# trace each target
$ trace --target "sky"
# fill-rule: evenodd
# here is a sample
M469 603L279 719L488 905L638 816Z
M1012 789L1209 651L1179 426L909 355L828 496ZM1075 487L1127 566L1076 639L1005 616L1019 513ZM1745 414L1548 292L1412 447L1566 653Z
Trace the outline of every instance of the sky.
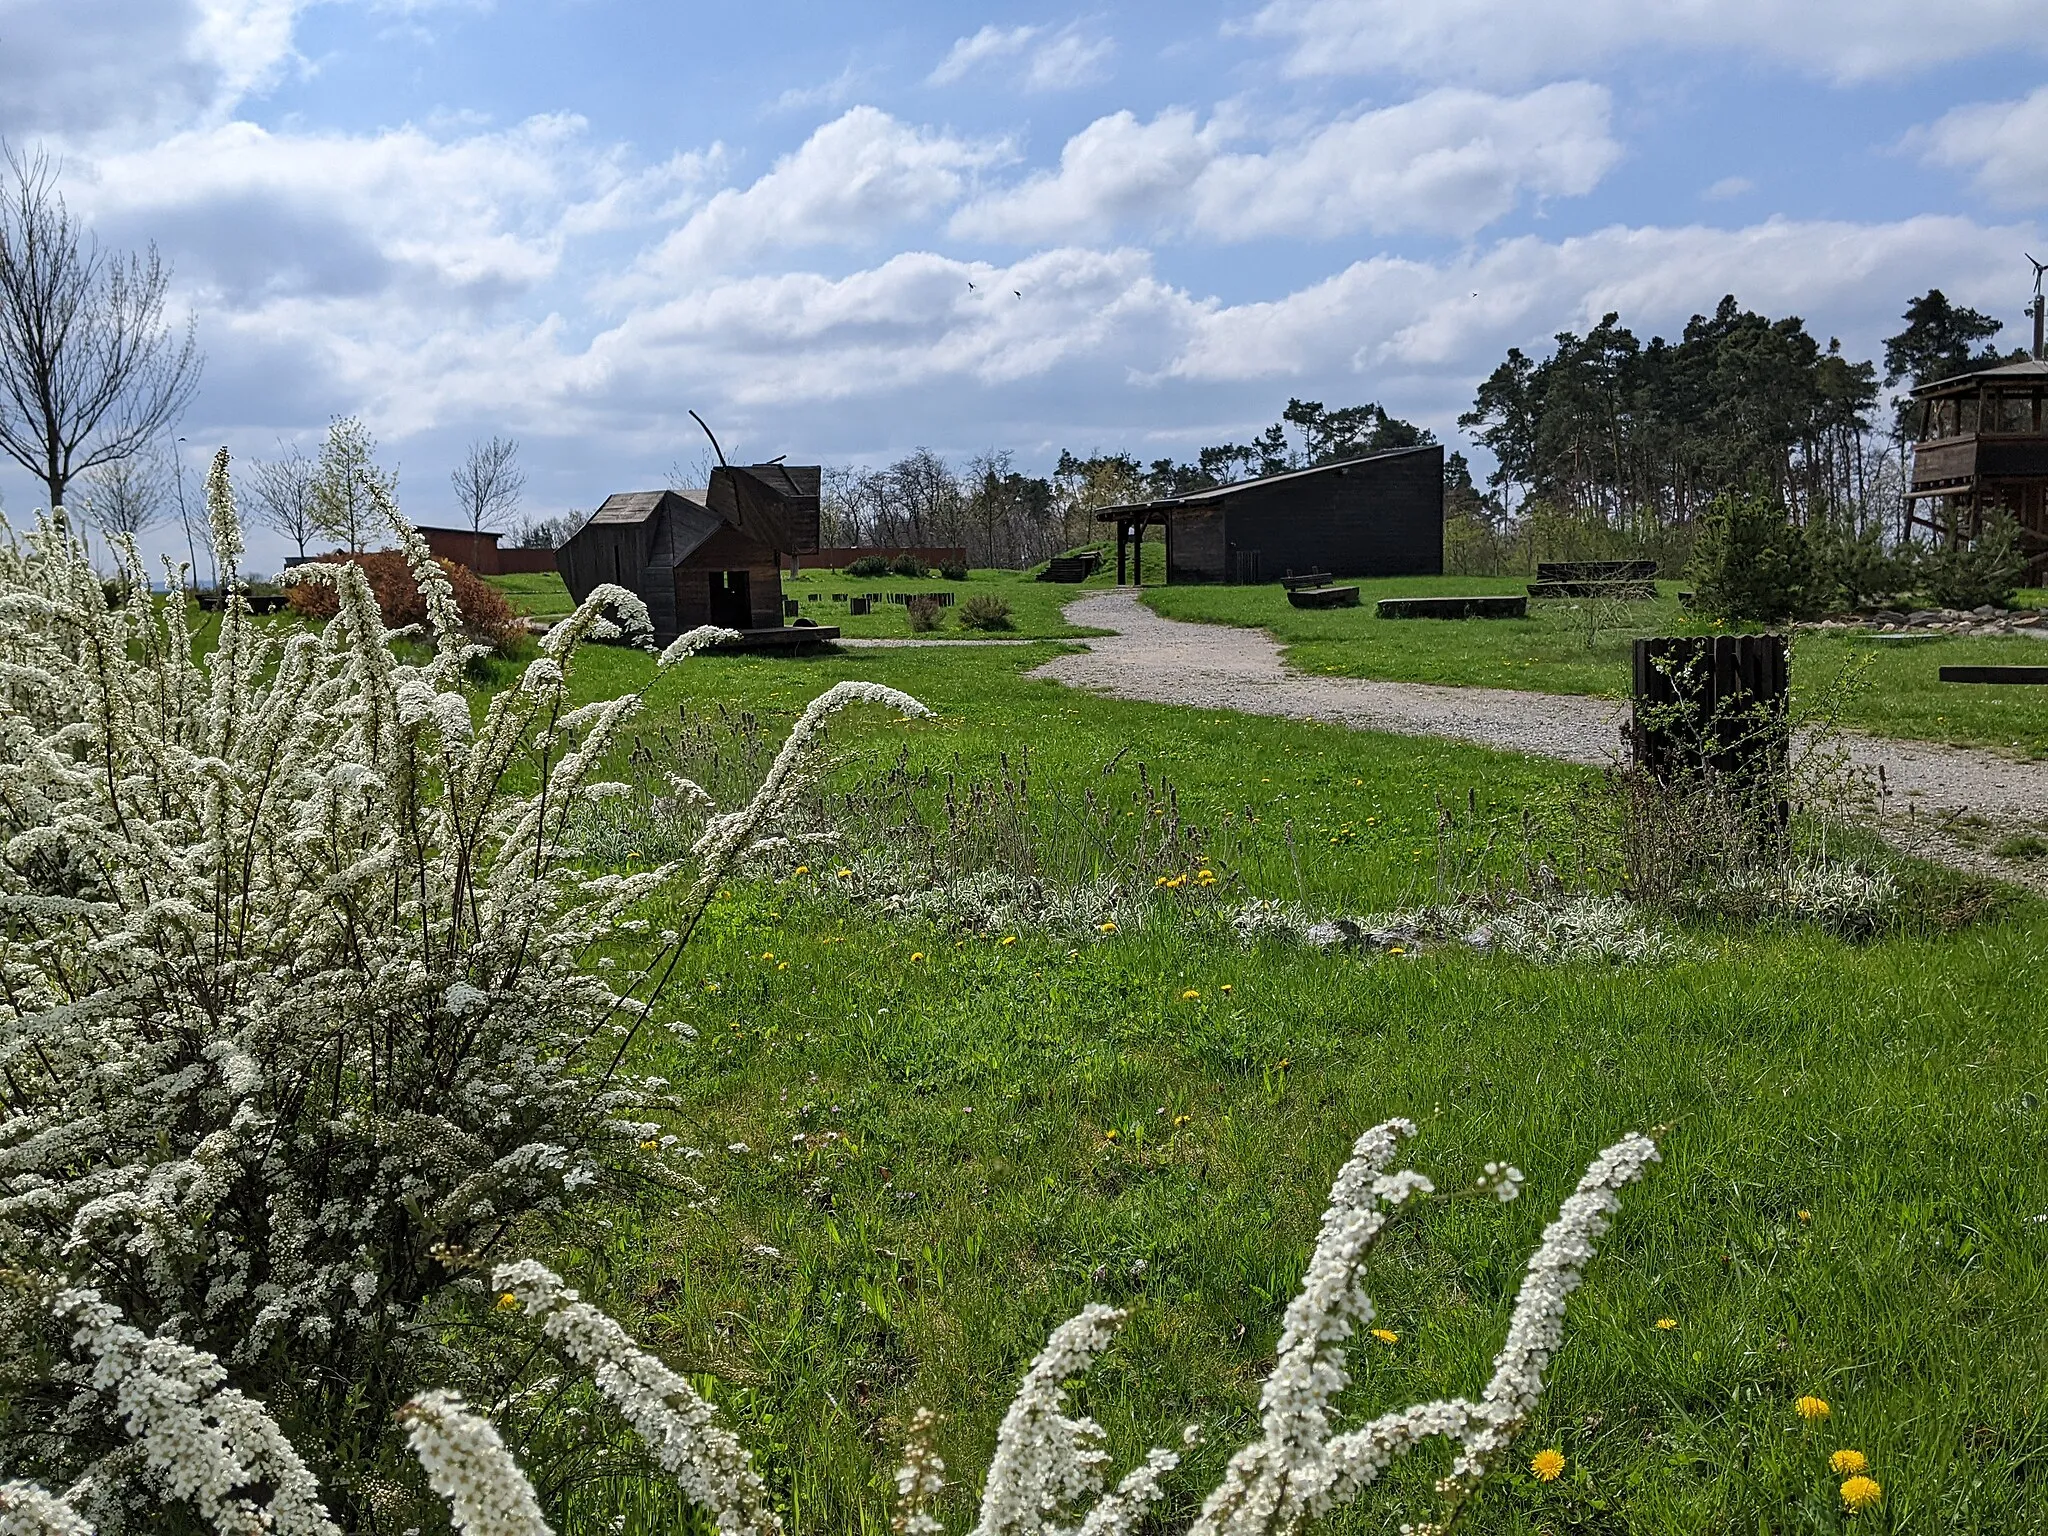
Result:
M473 438L519 439L529 516L590 508L611 491L657 486L705 450L690 408L714 425L730 458L879 464L921 445L958 457L996 447L1043 473L1063 448L1175 455L1258 431L1295 395L1336 405L1372 400L1464 447L1456 418L1510 345L1532 350L1615 309L1639 335L1673 334L1726 293L1872 358L1908 299L1932 286L2008 321L2004 345L2020 345L2032 278L2021 252L2048 253L2048 32L2038 0L1195 0L1080 9L922 4L682 3L678 0L0 0L0 137L61 157L66 200L109 248L160 247L207 361L183 425L189 492L214 447L263 458L290 441L312 450L337 412L368 422L415 521L451 520L450 473ZM0 502L18 524L40 502L34 482L0 468ZM259 570L284 553L267 535L251 548Z

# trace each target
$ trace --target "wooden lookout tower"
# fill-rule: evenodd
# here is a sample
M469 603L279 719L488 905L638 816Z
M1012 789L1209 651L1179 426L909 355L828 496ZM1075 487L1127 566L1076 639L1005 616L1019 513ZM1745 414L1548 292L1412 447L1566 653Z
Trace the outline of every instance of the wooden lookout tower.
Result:
M2033 322L2033 355L2023 360L1980 369L1931 382L1914 390L1909 421L1916 438L1908 500L1908 528L1924 527L1949 544L1976 537L1986 513L2003 506L2016 520L2028 559L2028 581L2039 581L2048 571L2048 352L2043 343L2043 302L2038 273L2030 312Z

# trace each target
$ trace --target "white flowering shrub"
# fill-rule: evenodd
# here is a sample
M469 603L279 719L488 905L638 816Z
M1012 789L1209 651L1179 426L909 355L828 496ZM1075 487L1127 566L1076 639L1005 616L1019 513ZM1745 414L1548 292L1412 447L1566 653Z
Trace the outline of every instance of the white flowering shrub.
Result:
M1395 1460L1434 1437L1454 1449L1438 1522L1408 1529L1418 1536L1446 1532L1539 1403L1547 1367L1561 1345L1566 1305L1619 1205L1618 1193L1659 1158L1653 1139L1633 1134L1599 1154L1549 1227L1528 1266L1493 1373L1477 1397L1425 1401L1340 1429L1335 1402L1350 1383L1346 1346L1375 1315L1361 1275L1372 1246L1398 1209L1435 1192L1430 1179L1412 1170L1387 1171L1412 1123L1393 1119L1361 1135L1337 1179L1301 1289L1286 1311L1273 1369L1261 1392L1259 1435L1236 1451L1190 1527L1188 1536L1280 1536L1365 1495ZM307 1469L268 1413L223 1381L225 1370L205 1353L139 1333L90 1292L71 1291L55 1302L134 1453L104 1459L125 1473L147 1468L163 1495L195 1505L216 1531L336 1536ZM1123 1312L1093 1304L1054 1331L1003 1417L971 1536L1126 1536L1148 1527L1182 1452L1157 1447L1112 1486L1103 1427L1068 1408L1067 1391L1113 1343ZM688 1381L636 1346L623 1329L537 1262L500 1264L491 1281L561 1357L588 1372L602 1396L653 1454L686 1502L730 1536L778 1536L783 1527L750 1456ZM414 1453L463 1536L545 1536L549 1529L532 1484L490 1418L443 1388L416 1394L396 1411ZM81 1509L106 1492L95 1470L60 1494L21 1479L0 1484L3 1530L78 1536ZM945 1464L929 1447L930 1414L914 1415L897 1486L896 1530L934 1536L945 1528L931 1508L946 1487ZM1520 1170L1489 1163L1476 1188L1503 1203L1518 1197Z
M322 631L262 628L232 599L200 661L182 599L114 608L60 512L0 556L0 1454L0 1473L61 1487L105 1530L135 1497L188 1499L217 1528L317 1531L311 1476L348 1529L368 1529L368 1465L409 1394L460 1377L462 1352L490 1348L490 1309L453 1333L445 1308L453 1286L578 1195L666 1174L653 1122L663 1085L628 1074L629 1049L716 881L774 809L826 714L860 698L919 715L915 700L872 684L841 684L811 705L748 805L709 821L690 858L631 873L590 873L565 837L638 695L574 708L567 685L576 647L607 609L625 631L645 637L648 616L631 593L608 586L549 634L519 680L480 706L460 685L468 657L445 579L420 538L385 504L431 616L410 646L386 631L364 575L350 564L304 566L297 577L334 583L340 612ZM240 535L223 452L207 486L224 587L239 591ZM672 931L650 936L634 912L645 897L688 876ZM37 1497L8 1487L0 1523L55 1529ZM617 939L647 958L634 969L592 966L594 951ZM120 546L130 590L147 590L133 543ZM704 630L669 647L666 666L717 636Z

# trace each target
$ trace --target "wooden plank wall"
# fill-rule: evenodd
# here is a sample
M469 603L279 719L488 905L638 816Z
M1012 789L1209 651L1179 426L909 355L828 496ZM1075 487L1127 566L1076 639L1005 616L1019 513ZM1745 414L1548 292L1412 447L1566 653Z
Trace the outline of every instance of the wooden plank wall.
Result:
M1227 499L1225 516L1229 548L1259 551L1262 580L1276 580L1287 571L1324 571L1341 578L1441 574L1443 565L1443 448L1434 444L1425 449L1370 459L1331 472L1250 488Z

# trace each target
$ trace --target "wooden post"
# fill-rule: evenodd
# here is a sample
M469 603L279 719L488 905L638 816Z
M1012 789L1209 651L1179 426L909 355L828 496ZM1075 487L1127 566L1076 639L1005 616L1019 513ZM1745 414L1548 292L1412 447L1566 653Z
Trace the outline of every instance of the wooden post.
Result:
M1786 636L1773 634L1640 638L1634 645L1634 708L1629 731L1635 762L1665 784L1711 776L1724 779L1739 791L1755 794L1781 823L1788 813L1785 797L1789 768L1789 656Z
M1120 587L1126 584L1127 561L1126 557L1128 525L1120 518L1117 524L1117 585Z

